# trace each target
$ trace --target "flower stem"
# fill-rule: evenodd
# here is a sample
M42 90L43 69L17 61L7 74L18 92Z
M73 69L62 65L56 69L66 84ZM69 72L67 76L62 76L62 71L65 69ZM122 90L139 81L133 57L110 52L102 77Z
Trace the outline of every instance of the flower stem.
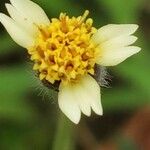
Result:
M61 113L59 116L58 124L57 126L56 133L54 139L52 150L74 150L73 135L73 127L71 122Z

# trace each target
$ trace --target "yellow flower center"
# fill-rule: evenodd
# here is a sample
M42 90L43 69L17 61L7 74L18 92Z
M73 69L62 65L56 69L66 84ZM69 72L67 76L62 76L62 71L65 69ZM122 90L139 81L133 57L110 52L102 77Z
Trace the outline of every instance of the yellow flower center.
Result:
M93 21L90 18L86 20L88 13L86 10L83 16L69 18L66 14L61 13L59 19L53 18L49 26L42 25L38 27L39 29L39 33L36 40L34 47L30 48L28 51L31 56L31 60L34 61L34 65L33 69L38 71L39 76L40 80L45 80L53 84L56 81L63 81L68 82L77 80L80 77L84 75L89 73L94 75L94 68L96 60L96 46L91 40L91 36L97 31L92 25Z

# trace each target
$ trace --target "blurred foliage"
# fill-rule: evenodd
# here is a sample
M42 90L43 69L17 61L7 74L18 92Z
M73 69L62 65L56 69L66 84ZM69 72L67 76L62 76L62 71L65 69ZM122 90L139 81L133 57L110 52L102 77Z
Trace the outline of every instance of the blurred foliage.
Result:
M47 95L43 98L47 100L42 101L43 94L40 94L43 89L36 90L38 86L35 82L34 76L29 68L30 65L25 58L27 58L27 55L22 48L18 47L12 40L2 26L1 24L0 43L0 119L0 149L3 150L45 150L52 149L52 144L54 150L73 150L74 148L71 135L72 131L70 123L65 124L63 123L64 119L58 117L57 112L58 108L56 100L52 100ZM150 72L149 68L150 64L149 58L150 54L149 49L150 35L147 35L144 29L145 28L143 12L148 14L150 18L150 10L145 8L148 2L141 0L128 0L124 1L118 0L63 0L33 0L38 3L43 7L49 17L58 17L60 12L65 12L72 16L72 15L77 16L82 14L87 9L91 11L90 17L94 18L94 23L96 27L100 27L106 24L115 23L136 23L140 25L139 31L137 34L139 38L138 42L136 44L142 47L142 51L118 66L108 69L112 77L112 81L110 84L111 88L102 89L102 101L104 108L104 112L110 114L114 112L127 111L133 111L138 108L148 104L150 99ZM6 11L4 7L5 0L1 0L0 10L5 13ZM61 122L56 130L56 122L57 118L61 119L57 122ZM55 136L54 131L57 131ZM122 149L129 149L127 148L119 148Z

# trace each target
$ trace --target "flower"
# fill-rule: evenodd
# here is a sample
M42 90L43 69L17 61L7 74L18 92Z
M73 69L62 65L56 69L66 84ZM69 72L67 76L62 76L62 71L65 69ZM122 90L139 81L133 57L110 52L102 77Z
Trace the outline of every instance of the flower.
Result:
M77 124L80 120L81 112L87 116L91 116L91 108L97 115L102 115L103 111L101 103L100 91L100 87L96 80L92 77L95 73L95 65L97 64L103 66L115 66L134 54L139 53L140 48L136 46L131 46L138 38L132 35L137 29L139 25L131 24L110 24L97 29L92 26L93 22L92 18L86 19L89 12L87 10L82 16L69 18L65 13L61 13L58 19L54 18L50 21L41 7L30 0L10 0L11 4L6 4L6 7L10 15L10 17L0 12L0 20L14 41L23 47L27 49L31 59L34 63L33 69L38 73L40 80L51 84L59 83L58 102L61 110L71 121Z

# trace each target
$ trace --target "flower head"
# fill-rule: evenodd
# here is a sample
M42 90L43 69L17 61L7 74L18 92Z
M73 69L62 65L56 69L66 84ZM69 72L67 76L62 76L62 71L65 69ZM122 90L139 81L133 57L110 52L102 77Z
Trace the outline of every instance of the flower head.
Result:
M85 23L83 17L87 15L88 11L86 11L84 15L77 18L74 17L70 18L64 14L60 14L59 19L52 19L51 23L46 26L44 25L38 26L39 32L35 42L34 46L28 49L29 54L31 55L31 58L35 63L33 68L39 72L40 81L44 79L53 84L55 81L70 82L74 82L83 75L85 75L88 73L94 74L94 67L96 60L97 53L96 52L96 44L91 41L91 37L96 31L96 29L92 27L92 19L88 19Z
M130 56L140 51L140 48L135 46L129 46L137 40L137 38L131 35L137 30L138 26L134 24L128 24L124 25L120 24L109 24L99 29L93 28L93 20L90 18L86 19L89 13L87 10L82 16L76 17L70 17L63 13L61 13L59 18L54 18L50 21L41 7L29 0L10 0L11 4L5 4L11 18L0 12L0 20L14 41L23 47L27 49L31 59L34 63L33 69L37 71L40 81L52 84L58 83L59 87L58 98L59 107L69 119L75 123L79 122L81 116L81 112L88 116L91 116L91 108L98 116L103 114L100 95L100 86L93 77L95 74L95 65L97 64L103 66L113 66L119 64Z

